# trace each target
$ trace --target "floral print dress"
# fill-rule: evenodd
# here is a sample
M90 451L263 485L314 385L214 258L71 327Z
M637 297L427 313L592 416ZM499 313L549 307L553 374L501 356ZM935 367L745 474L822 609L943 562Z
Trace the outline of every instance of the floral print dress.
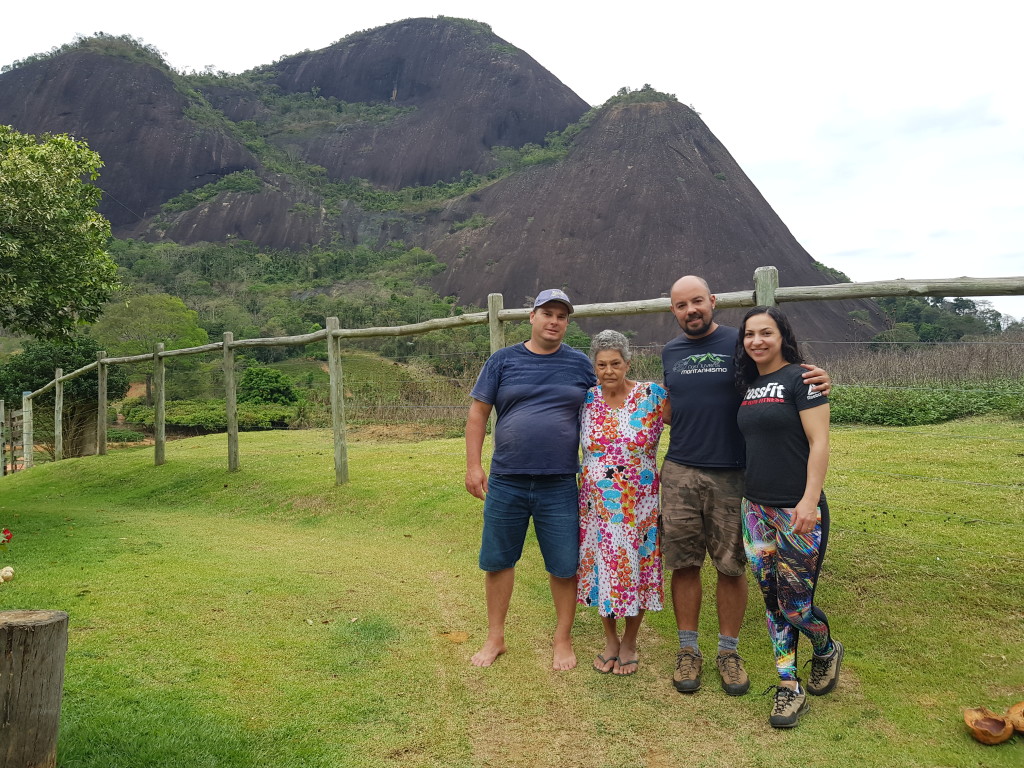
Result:
M580 560L578 574L578 603L597 607L601 616L635 616L641 610L661 610L663 603L663 573L658 535L659 483L656 461L658 442L664 426L663 412L668 392L656 382L636 382L628 394L622 407L613 409L604 400L601 385L588 390L583 408L581 438L584 455L580 496Z

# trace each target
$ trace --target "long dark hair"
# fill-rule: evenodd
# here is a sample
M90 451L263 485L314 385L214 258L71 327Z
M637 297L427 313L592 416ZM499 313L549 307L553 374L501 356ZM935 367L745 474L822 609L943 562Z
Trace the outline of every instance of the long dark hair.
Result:
M778 327L782 341L781 351L784 359L789 363L803 364L804 359L799 350L797 341L791 325L784 313L775 306L759 306L748 311L744 316L739 328L735 358L735 368L736 388L742 392L746 390L749 386L759 375L756 364L746 352L744 345L745 326L750 318L760 315L767 315L773 319Z

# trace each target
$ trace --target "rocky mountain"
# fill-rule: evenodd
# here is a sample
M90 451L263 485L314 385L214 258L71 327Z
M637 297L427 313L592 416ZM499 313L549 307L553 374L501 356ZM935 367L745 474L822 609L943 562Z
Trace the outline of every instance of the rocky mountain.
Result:
M783 284L805 285L829 282L721 143L692 109L673 100L614 104L603 109L573 143L563 161L553 165L538 166L503 179L475 194L449 202L437 223L426 228L419 241L449 265L437 279L438 290L481 305L489 292L503 292L507 304L536 295L542 288L559 284L581 303L662 296L678 276L691 273L706 277L713 290L724 292L751 288L754 269L766 265L778 266ZM865 309L865 301L794 303L785 307L804 339L852 340L863 336L860 324L851 321L848 312ZM633 324L644 338L664 340L679 332L673 316L614 319L616 326ZM487 223L451 232L451 224L475 216ZM598 331L607 320L590 320L583 326ZM737 321L743 312L724 313L726 321Z
M395 121L380 125L361 125L295 138L294 143L307 161L323 166L332 178L358 177L391 189L455 179L465 171L484 173L496 165L489 149L494 146L518 147L529 142L542 143L547 132L560 131L590 107L527 54L494 35L486 25L462 20L438 19L411 19L352 36L324 50L285 58L274 66L276 73L271 82L287 93L317 92L321 96L345 101L415 108Z
M196 188L245 168L260 167L257 158L240 142L223 130L198 123L188 115L194 103L179 88L172 73L158 60L135 56L135 50L118 47L115 54L84 48L22 66L0 75L0 122L25 133L67 133L86 140L105 162L101 184L106 194L101 210L117 230L158 213L160 204L184 190Z
M579 304L658 297L681 273L702 273L719 292L750 288L756 266L777 265L784 285L834 283L820 270L697 114L673 98L646 88L593 110L538 63L476 21L440 18L410 19L350 36L323 50L301 53L239 76L181 76L152 52L110 37L87 40L0 74L0 121L26 133L65 132L86 139L107 163L100 183L107 194L103 207L118 236L189 243L239 238L267 247L298 249L325 242L378 245L398 239L431 251L448 266L434 284L443 295L457 295L461 303L482 305L488 292L502 292L509 307L521 304L544 287L564 286ZM852 301L789 305L801 337L834 341L863 339L879 331L882 317L872 302ZM641 341L662 341L678 331L668 314L583 323L588 330L610 324L636 331ZM538 145L571 125L558 141L539 152L545 162L521 162L510 173L494 148ZM389 191L407 195L400 204L376 200Z

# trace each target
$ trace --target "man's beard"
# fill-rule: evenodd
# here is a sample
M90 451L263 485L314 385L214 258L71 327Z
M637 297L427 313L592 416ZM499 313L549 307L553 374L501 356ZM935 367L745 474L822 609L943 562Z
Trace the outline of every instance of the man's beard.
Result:
M692 337L700 337L707 334L714 322L714 314L712 313L710 318L697 329L693 330L689 327L689 320L686 320L685 324L681 327L685 335ZM699 317L703 320L703 314Z

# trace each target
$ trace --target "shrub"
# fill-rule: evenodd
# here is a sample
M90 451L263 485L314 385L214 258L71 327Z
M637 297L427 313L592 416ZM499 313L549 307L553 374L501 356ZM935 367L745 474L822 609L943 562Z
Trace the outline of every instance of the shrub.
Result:
M167 402L165 412L165 423L167 427L176 427L193 433L223 432L227 429L225 401L221 400L192 401ZM272 404L266 405L241 402L238 407L238 421L240 431L288 428L295 418L296 410L293 406ZM136 405L124 411L127 421L149 427L154 425L154 407Z
M914 426L939 423L959 418L996 412L1004 413L1017 418L1024 416L1024 408L1020 405L1024 397L1024 381L1006 381L964 386L894 388L863 386L841 386L834 388L830 395L831 421L837 424L861 424L891 426Z
M146 438L146 434L137 431L125 429L108 429L107 434L107 441L114 443L143 442Z
M280 371L275 369L258 366L254 366L245 370L238 387L238 403L269 404L288 405L296 402L297 398L292 386L292 380Z
M470 217L462 221L457 222L452 225L450 231L455 232L464 229L476 229L484 227L493 222L491 220L479 213L475 213Z

